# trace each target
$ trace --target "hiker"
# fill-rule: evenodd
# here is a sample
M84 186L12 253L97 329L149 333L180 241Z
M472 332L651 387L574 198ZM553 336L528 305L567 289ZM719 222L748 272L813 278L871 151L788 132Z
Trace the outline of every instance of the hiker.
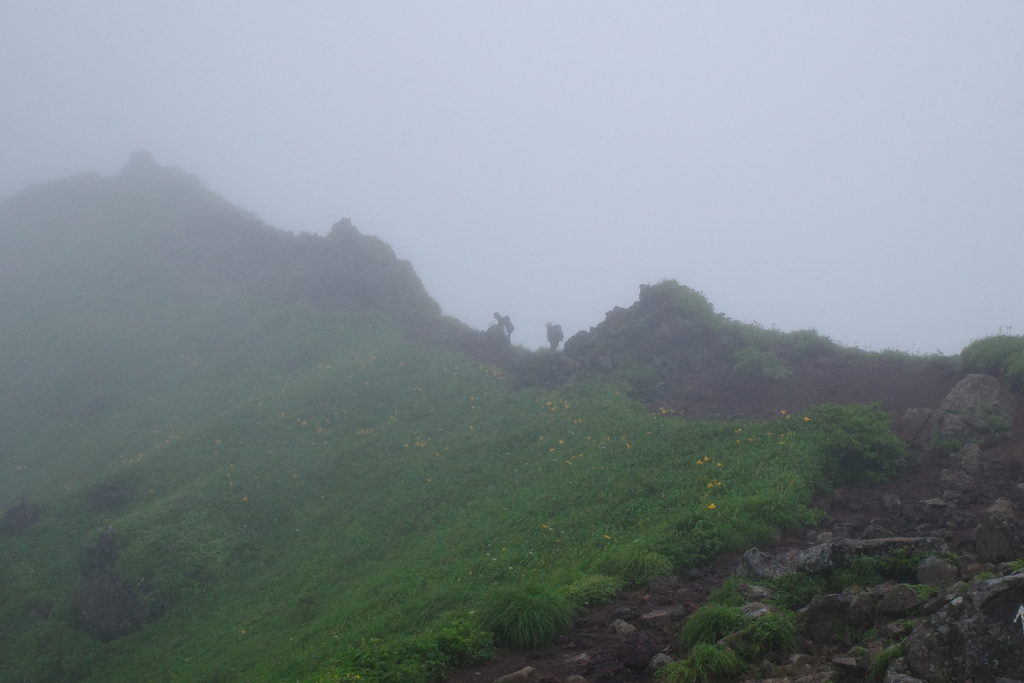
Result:
M511 333L513 332L514 328L509 316L502 316L496 311L493 316L496 319L498 327L501 330L507 344L511 346Z
M548 322L546 323L547 329L547 339L550 343L552 352L556 352L558 345L564 337L561 326L559 325Z

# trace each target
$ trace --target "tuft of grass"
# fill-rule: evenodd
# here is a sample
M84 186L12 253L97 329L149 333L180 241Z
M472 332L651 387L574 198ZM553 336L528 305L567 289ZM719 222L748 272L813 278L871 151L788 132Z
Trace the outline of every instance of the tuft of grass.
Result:
M898 644L883 649L876 657L869 667L865 679L870 683L879 683L884 680L886 672L893 662L903 655L902 645Z
M759 657L769 652L775 652L785 657L797 651L799 640L799 632L794 615L789 612L778 612L764 615L757 619L743 634L745 640L751 644L751 650L754 657Z
M484 629L492 631L501 644L517 649L542 646L569 630L575 619L575 607L566 596L544 584L532 583L521 586L499 590L488 603L481 616L481 624Z
M604 571L608 574L620 577L626 587L636 587L654 579L663 577L672 573L673 567L671 560L659 553L633 547L624 549L613 554L603 563Z
M687 620L680 631L679 638L681 645L688 650L702 643L707 644L714 644L722 638L743 629L749 621L742 615L737 607L708 604L696 610Z
M655 675L655 680L661 683L704 683L729 679L741 674L747 668L742 661L732 650L720 648L711 643L700 643L693 647L687 659L671 663L661 668Z

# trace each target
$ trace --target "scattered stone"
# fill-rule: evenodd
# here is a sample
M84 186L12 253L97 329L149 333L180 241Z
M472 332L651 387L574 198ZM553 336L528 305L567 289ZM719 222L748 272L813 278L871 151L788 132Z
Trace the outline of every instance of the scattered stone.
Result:
M755 601L763 601L773 598L775 593L771 590L765 587L747 584L737 584L734 588L737 593L742 597L748 600Z
M528 666L517 671L495 679L493 683L523 683L536 681L540 681L542 677L539 671L532 667Z
M650 611L640 617L644 623L653 628L660 628L665 629L670 628L672 619L670 610L663 610Z
M621 619L615 619L608 628L610 633L626 634L636 631L636 627Z
M675 660L670 656L664 653L657 653L652 659L647 669L650 673L658 670L667 664L671 663Z
M588 653L583 653L576 655L567 656L564 661L571 666L582 668L589 666L592 662L591 658Z
M917 580L919 584L923 584L929 586L945 588L955 583L957 578L957 570L956 566L949 562L940 558L930 556L920 562L916 570Z
M887 511L891 513L899 513L901 506L901 502L898 496L894 494L886 494L882 496L882 502Z
M743 554L735 573L737 577L752 580L760 580L770 578L777 578L787 571L777 559L755 548L751 548Z
M876 523L871 523L866 526L864 532L864 538L868 539L889 538L894 536L894 534L886 528Z
M578 675L572 675L566 679L565 683L589 683L585 677Z
M895 617L904 615L920 605L923 601L920 595L911 587L904 585L898 585L891 588L885 595L879 603L877 608L880 613Z
M752 620L755 620L774 611L772 607L763 603L757 602L752 602L740 607L740 613L745 617Z

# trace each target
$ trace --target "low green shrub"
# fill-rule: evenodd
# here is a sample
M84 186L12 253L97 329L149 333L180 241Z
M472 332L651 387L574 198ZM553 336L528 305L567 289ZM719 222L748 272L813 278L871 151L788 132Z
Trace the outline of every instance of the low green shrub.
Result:
M1002 368L1004 374L1017 389L1024 389L1024 351L1022 351L1007 357L1004 361Z
M1001 334L988 337L974 341L963 349L960 354L960 363L963 371L994 375L1007 370L1005 365L1009 359L1011 364L1020 358L1024 358L1024 336L1014 336Z
M730 679L742 673L746 667L742 660L731 650L720 648L711 643L699 643L692 648L687 659L671 663L661 668L654 677L660 683L703 683Z
M869 404L851 404L843 406L828 403L809 408L807 415L818 445L824 452L824 474L835 485L855 484L866 485L887 481L894 475L905 457L905 446L890 429L891 416L881 408L880 401Z
M743 629L747 622L737 607L708 604L696 610L687 620L680 631L679 638L681 644L685 649L690 649L701 643L713 644L722 638Z
M597 574L585 577L561 589L560 592L575 606L599 605L611 603L614 598L615 593L622 588L622 582L619 578Z
M776 380L784 379L793 373L781 363L782 362L774 352L759 349L753 346L745 346L734 352L733 357L735 363L734 372Z
M776 578L764 581L761 583L774 591L775 595L770 601L777 606L789 610L795 610L808 604L815 595L824 594L829 590L828 582L824 577L815 575L808 575L801 572L790 572Z
M431 683L441 678L451 668L484 662L492 658L495 653L492 634L479 628L478 624L466 615L445 615L431 628L423 633L388 642L378 639L364 640L359 646L345 649L334 662L316 674L305 679L305 683L335 683L340 680L351 681L401 681L405 683Z
M566 596L544 584L533 583L498 591L487 604L481 615L481 628L492 631L501 644L518 649L542 646L568 630L574 622L576 608Z

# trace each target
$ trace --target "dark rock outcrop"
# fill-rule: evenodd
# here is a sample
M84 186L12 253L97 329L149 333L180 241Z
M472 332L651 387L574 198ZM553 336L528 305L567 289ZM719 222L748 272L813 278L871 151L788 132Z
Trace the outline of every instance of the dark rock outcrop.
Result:
M914 630L905 646L906 662L910 674L930 683L956 683L962 681L995 681L1001 678L1018 679L1024 671L1024 578L1024 570L1010 575L972 584L965 595L952 598L942 608Z
M80 628L104 641L110 641L140 629L149 622L149 612L132 588L124 583L115 565L116 549L116 535L110 526L100 535L96 545L81 546L79 557L79 565L82 577L74 597L74 604Z
M26 531L37 522L40 512L40 507L26 498L18 498L0 517L0 534L11 535L18 534Z

